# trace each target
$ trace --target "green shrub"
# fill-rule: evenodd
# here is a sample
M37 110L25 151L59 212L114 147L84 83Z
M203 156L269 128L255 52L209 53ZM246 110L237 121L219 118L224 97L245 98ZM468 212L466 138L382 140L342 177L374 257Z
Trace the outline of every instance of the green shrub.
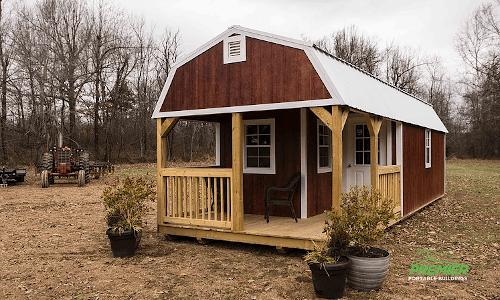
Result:
M379 190L372 187L371 192L364 184L361 188L357 186L352 187L349 192L343 193L342 198L341 210L342 214L340 217L335 214L331 211L327 212L331 223L335 223L339 220L347 225L347 233L352 247L355 252L361 253L362 256L366 254L370 247L374 246L383 236L386 228L391 220L395 217L393 211L394 205L392 199L383 198Z
M390 220L394 217L392 200L388 199L383 199L381 193L376 189L372 189L371 193L366 186L361 187L353 186L348 193L342 193L341 211L340 215L333 210L325 211L328 218L325 222L324 232L326 236L324 243L315 245L314 249L304 256L305 261L309 263L334 263L338 262L341 256L346 254L351 245L351 251L364 256L373 245L382 238Z
M153 181L144 179L139 177L127 177L121 181L119 178L106 186L101 196L103 200L107 212L106 217L107 225L117 231L129 230L132 229L137 230L141 229L143 216L147 214L150 208L149 202L154 201L156 197L156 193Z

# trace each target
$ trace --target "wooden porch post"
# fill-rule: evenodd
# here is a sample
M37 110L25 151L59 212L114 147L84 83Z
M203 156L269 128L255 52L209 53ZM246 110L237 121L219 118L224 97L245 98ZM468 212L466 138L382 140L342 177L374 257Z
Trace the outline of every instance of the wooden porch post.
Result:
M370 148L371 156L370 160L371 164L370 163L371 175L371 188L378 188L378 175L379 177L378 170L378 136L382 122L382 117L379 117L367 114L365 117L368 129L370 133Z
M232 226L231 231L244 231L244 216L243 193L243 148L242 150L243 142L243 134L242 113L233 113L232 116L232 181L231 179L232 187L231 189L232 193L232 198L231 213L232 217L231 222Z
M332 147L332 209L339 214L341 213L341 200L343 188L343 150L342 133L349 111L348 107L344 109L339 106L332 106L331 125L332 135L332 139L331 143Z
M166 167L167 155L167 143L166 138L168 134L177 122L179 118L158 118L157 121L157 225L161 224L163 218L166 214L166 181L161 174L161 169Z
M336 106L332 106L332 112L331 114L325 109L321 107L310 107L311 111L332 131L332 139L331 143L332 147L332 209L340 214L341 212L340 208L343 185L342 179L343 168L342 164L343 156L342 149L343 145L342 140L342 132L346 122L350 109L346 107Z

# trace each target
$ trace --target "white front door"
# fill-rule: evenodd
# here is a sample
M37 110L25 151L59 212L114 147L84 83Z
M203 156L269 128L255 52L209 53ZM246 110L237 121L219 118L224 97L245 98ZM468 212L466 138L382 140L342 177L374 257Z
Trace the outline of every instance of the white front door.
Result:
M348 166L348 188L355 185L362 186L364 185L369 186L371 181L370 180L370 135L366 123L362 122L353 122L352 126L350 126L351 133L349 141L352 145L350 153L351 157L352 157L351 162Z
M344 170L343 174L344 178L343 183L343 188L344 192L349 190L351 186L361 186L365 185L370 189L371 182L370 161L371 157L370 146L370 136L364 116L357 114L349 115L346 126L343 133L343 166ZM380 165L385 165L386 138L385 135L385 125L382 125L379 135L379 149L381 154L379 158Z

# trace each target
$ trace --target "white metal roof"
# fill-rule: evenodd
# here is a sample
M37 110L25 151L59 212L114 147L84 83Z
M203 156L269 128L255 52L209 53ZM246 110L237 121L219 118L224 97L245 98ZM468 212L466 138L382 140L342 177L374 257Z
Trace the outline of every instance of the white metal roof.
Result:
M345 105L366 112L396 120L444 132L448 132L446 128L432 107L432 106L392 86L353 66L314 48L313 52L317 57L322 67L325 71L331 84L335 87Z
M448 132L446 128L430 105L396 88L353 66L315 48L312 43L293 39L237 26L231 26L230 28L180 60L175 64L166 82L153 114L153 118L166 117L176 117L238 112L320 106L343 105L387 118L444 132ZM183 111L160 112L161 106L177 69L197 56L214 46L225 38L234 34L240 34L250 37L304 50L332 97L331 99L319 99L308 101L300 101L271 104L251 105L236 107L229 107Z

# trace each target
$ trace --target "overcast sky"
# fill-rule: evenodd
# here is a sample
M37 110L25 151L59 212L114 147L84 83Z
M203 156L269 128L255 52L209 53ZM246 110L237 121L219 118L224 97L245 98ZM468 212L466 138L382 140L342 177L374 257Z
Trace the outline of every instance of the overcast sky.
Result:
M346 26L355 25L368 35L378 37L381 47L391 40L402 46L409 46L419 49L428 54L437 54L443 57L443 62L452 70L458 65L458 59L453 46L453 41L463 21L469 18L472 12L482 3L490 0L371 0L289 0L272 1L268 0L218 0L214 1L190 0L115 0L118 5L125 10L145 17L148 22L155 23L158 30L167 26L181 31L183 53L188 54L232 25L237 25L297 39L304 35L313 40L320 38Z

